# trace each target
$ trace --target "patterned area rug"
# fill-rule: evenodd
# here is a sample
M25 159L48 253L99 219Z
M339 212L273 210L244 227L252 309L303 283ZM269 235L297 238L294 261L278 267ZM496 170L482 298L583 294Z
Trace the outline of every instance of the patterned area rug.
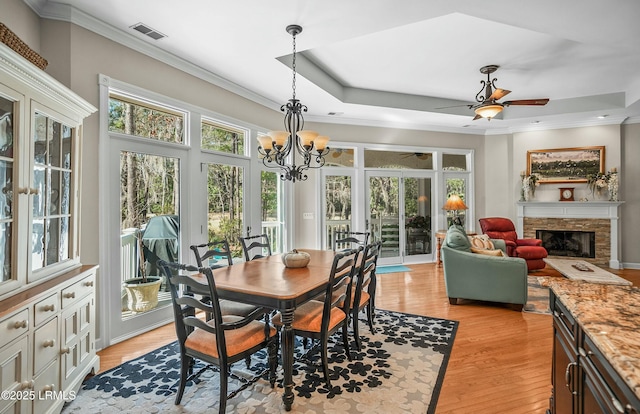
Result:
M545 286L546 277L540 277L528 276L528 297L527 302L523 308L523 312L543 314L550 314L549 303L549 294L548 287Z
M335 335L329 346L332 389L326 388L317 352L309 361L302 358L303 346L297 343L294 368L295 400L291 413L434 413L458 325L456 321L437 319L381 310L376 310L376 334L371 334L365 321L361 322L362 351L357 351L353 342L351 362L347 360L342 349L340 335ZM180 406L173 405L179 376L179 359L177 343L173 343L87 380L75 400L65 405L62 413L209 413L218 411L218 373L207 369L200 378L188 384ZM273 390L266 379L262 378L239 393L228 401L227 413L285 413L282 401L282 373L279 367L277 386ZM252 376L266 367L266 352L255 355L249 371L243 361L232 366L233 373L243 377ZM229 391L238 387L239 381L230 380Z

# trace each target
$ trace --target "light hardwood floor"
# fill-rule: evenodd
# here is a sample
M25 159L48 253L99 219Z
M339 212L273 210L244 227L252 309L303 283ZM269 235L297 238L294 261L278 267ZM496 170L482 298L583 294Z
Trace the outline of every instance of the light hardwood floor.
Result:
M445 290L442 269L432 264L409 265L414 270L407 272L379 275L376 302L378 308L459 321L459 326L437 406L437 414L456 413L502 413L517 414L534 413L543 414L547 407L551 389L552 316L514 311L505 305L471 301L463 301L457 305L450 305ZM109 369L175 340L174 325L170 324L98 352L101 358L101 371ZM640 285L640 270L612 270L617 274L629 280L635 285ZM553 270L544 270L533 275L559 275Z

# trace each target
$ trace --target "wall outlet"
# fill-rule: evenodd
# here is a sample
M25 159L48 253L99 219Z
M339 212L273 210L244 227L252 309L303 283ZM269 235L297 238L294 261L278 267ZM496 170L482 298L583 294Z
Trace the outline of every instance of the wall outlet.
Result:
M313 213L307 212L308 213L303 213L303 219L308 220L313 220L314 217Z

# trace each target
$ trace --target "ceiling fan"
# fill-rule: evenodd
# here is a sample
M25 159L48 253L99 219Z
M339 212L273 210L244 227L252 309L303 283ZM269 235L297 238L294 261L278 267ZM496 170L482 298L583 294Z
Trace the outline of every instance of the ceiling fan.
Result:
M406 152L408 153L402 153L401 159L402 158L406 158L415 157L419 159L420 160L424 160L428 159L431 155L430 153L426 153L414 152L410 153Z
M496 102L512 91L495 87L496 78L490 80L490 75L496 71L499 67L498 65L488 65L480 68L480 72L487 75L487 81L481 80L483 86L476 96L476 100L479 104L469 104L468 107L475 110L476 116L472 119L486 118L489 120L502 111L506 107L514 105L545 106L549 100L548 98L538 99L526 99Z

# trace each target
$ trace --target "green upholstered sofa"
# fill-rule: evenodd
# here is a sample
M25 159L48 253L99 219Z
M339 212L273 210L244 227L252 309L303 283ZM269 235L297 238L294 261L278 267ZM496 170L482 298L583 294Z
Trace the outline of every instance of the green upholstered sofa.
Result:
M441 249L441 254L444 270L444 276L447 294L451 304L457 304L457 299L466 299L497 302L512 304L514 309L521 310L527 299L527 280L528 274L526 260L519 258L486 255L471 252L471 244L464 230L459 226L454 225L449 228ZM492 241L495 247L500 249L506 253L506 246L503 240L493 239Z

